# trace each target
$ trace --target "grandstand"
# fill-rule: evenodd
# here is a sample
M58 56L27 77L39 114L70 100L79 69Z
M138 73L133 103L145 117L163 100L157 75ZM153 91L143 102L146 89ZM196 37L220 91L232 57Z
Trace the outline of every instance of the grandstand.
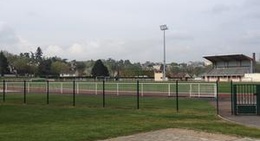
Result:
M229 55L213 56L209 56L203 57L208 60L212 63L212 69L206 73L202 75L203 79L206 81L242 81L246 79L245 76L245 74L250 74L254 73L255 55L256 54L253 54L253 58L251 58L245 55L241 54L237 54L233 55Z

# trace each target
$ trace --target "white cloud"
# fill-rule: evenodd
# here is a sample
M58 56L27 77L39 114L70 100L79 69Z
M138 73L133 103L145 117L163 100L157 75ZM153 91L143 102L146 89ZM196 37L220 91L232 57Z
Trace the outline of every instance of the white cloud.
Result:
M74 55L81 54L85 52L84 48L82 47L83 46L77 43L74 44L67 50L68 52L69 53L74 56Z
M51 45L47 47L44 51L44 54L45 52L46 56L51 57L58 56L59 57L64 55L62 54L66 54L63 48L57 45Z
M106 59L106 58L121 59L128 59L132 61L150 61L161 62L163 57L162 42L162 33L158 26L162 24L166 24L170 27L166 32L166 38L167 62L173 61L182 62L186 62L192 60L202 60L204 55L235 53L243 53L251 55L251 52L260 53L259 45L260 18L259 0L199 0L195 1L185 0L123 0L115 0L107 1L103 0L91 1L79 0L75 1L65 0L60 5L60 0L47 0L43 2L28 0L19 1L12 0L8 1L0 1L0 15L2 22L0 22L0 48L14 53L26 52L30 51L34 52L39 45L42 49L45 56L57 56L73 60ZM59 4L59 9L55 6Z
M231 7L227 5L221 4L217 4L219 5L215 5L211 10L212 14L225 14L225 13L230 11L231 9Z
M9 53L14 53L18 54L22 52L27 52L32 50L33 49L34 49L33 45L28 41L17 35L15 31L7 24L3 22L0 22L0 50L5 50L11 52Z
M3 44L15 44L20 41L19 40L19 39L11 27L9 27L6 23L2 22L0 22L0 42Z

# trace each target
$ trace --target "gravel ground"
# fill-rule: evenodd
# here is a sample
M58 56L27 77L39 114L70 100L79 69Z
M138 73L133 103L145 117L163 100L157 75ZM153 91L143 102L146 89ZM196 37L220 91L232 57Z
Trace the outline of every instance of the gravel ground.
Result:
M202 132L195 131L191 130L179 129L163 129L165 130L161 130L144 133L135 134L133 135L120 137L108 139L102 141L260 141L259 139L243 138L234 136L230 136L221 134L217 134Z

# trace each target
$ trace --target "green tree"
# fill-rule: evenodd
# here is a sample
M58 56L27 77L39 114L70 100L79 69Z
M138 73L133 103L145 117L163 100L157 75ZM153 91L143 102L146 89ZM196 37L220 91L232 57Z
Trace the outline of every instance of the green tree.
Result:
M91 60L87 61L86 60L85 65L86 65L84 73L86 73L87 76L91 76L91 72L93 67L95 63L95 61Z
M133 64L129 62L131 61L126 61L125 67L123 70L122 69L121 76L128 77L134 77L141 76L145 75L143 73L143 71L140 64L139 63L135 63Z
M49 75L53 75L52 70L51 72L51 67L52 61L49 59L41 61L38 67L38 76L43 77L47 77Z
M37 63L35 59L32 57L30 52L25 52L27 53L20 53L20 55L12 55L12 54L7 57L8 61L10 65L10 66L14 67L15 71L16 69L15 73L18 75L31 75L29 76L37 74L37 70L39 63ZM35 55L32 52L33 56Z
M35 54L35 58L38 63L41 61L42 61L42 57L43 53L41 48L39 47L38 47Z
M3 75L9 72L8 66L9 66L7 59L2 51L0 53L0 72L1 76L5 76Z
M64 62L58 61L54 61L56 62L52 62L51 66L51 70L52 74L54 74L58 75L64 73L68 73L70 68L69 68L68 64L67 64Z
M105 59L104 63L108 68L110 76L117 77L118 75L119 67L119 63L115 60L111 58L110 58L106 60Z
M76 62L76 69L78 72L80 77L81 76L85 73L84 72L86 67L86 64L83 62Z
M17 74L22 75L29 74L31 69L29 63L29 59L25 57L16 57L18 58L14 61L13 62L12 64L17 71Z
M91 74L93 77L102 77L109 76L109 72L107 67L103 64L103 63L100 59L96 61L92 69Z

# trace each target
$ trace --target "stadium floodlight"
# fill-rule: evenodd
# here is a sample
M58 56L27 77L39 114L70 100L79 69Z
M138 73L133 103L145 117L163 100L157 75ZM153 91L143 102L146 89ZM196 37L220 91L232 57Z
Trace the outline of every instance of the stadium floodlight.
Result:
M164 82L166 79L166 63L165 65L166 61L166 54L165 47L166 49L165 36L165 30L168 30L168 28L166 24L162 25L160 25L160 28L163 32L163 78L162 78Z
M162 30L168 30L168 29L167 25L161 25L160 28Z

